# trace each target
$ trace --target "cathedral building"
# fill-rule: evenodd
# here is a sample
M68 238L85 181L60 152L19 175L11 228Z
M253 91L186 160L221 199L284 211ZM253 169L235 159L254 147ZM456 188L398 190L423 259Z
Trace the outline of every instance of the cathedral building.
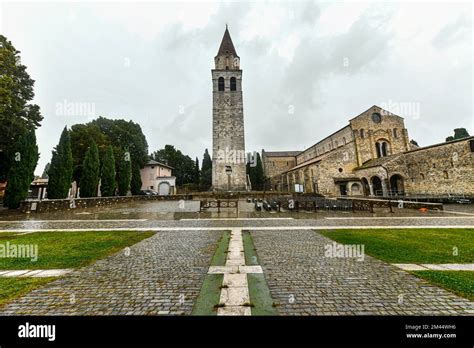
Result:
M318 193L327 196L389 196L412 195L466 195L474 198L474 137L466 138L424 147L419 147L411 143L402 117L374 105L363 113L349 120L349 124L330 135L303 151L291 151L269 152L262 150L262 156L265 174L269 178L272 191Z

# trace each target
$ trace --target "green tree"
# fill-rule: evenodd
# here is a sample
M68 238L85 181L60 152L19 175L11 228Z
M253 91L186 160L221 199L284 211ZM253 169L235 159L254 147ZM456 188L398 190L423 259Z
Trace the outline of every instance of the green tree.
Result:
M73 166L69 131L68 131L66 126L63 130L58 144L53 151L52 154L51 164L48 173L49 178L47 191L48 193L48 198L53 199L63 199L67 197L70 187L71 187Z
M86 154L92 142L95 142L98 148L100 159L104 158L105 155L111 142L107 136L101 130L98 126L92 123L85 124L77 124L72 126L70 131L72 155L73 157L73 178L78 182L80 181L83 162Z
M43 172L41 176L42 179L47 179L49 178L48 173L50 166L51 165L49 161L45 166Z
M90 124L97 126L100 130L108 139L114 148L114 152L116 155L116 162L118 166L118 155L122 153L124 148L127 148L133 160L137 162L140 168L143 168L149 159L148 152L148 145L145 137L139 124L121 119L114 120L100 117L90 122Z
M176 178L176 186L182 186L186 184L194 183L195 167L195 163L189 156L185 155L179 150L175 149L175 147L171 145L164 145L166 146L162 149L154 152L152 156L154 160L168 165L174 168L173 170L173 174Z
M124 148L128 148L134 163L138 163L140 169L148 162L148 145L145 137L139 125L131 121L107 119L108 118L101 117L88 123L84 124L78 124L71 127L71 140L74 163L74 177L77 181L81 177L82 164L89 145L93 140L97 144L99 152L99 157L102 158L107 150L108 146L112 145L115 158L116 172L118 172L119 161Z
M118 169L117 174L117 178L118 194L121 196L126 196L130 188L131 178L131 158L127 148L122 154L119 159Z
M212 161L207 149L205 149L205 154L204 152L201 170L201 189L204 190L208 190L211 188L212 182Z
M254 159L255 163L247 163L247 174L249 175L251 184L252 186L252 190L259 191L264 189L265 180L261 158L259 153L256 153L256 157Z
M97 192L99 179L100 169L100 163L99 159L98 148L95 142L92 142L88 150L84 159L79 188L80 186L80 197L97 197Z
M457 128L455 129L454 130L454 136L450 136L446 138L446 142L469 137L471 136L465 128Z
M197 156L195 160L194 172L194 176L193 180L196 187L199 185L200 181L200 177L199 160Z
M109 145L106 152L103 157L102 161L101 170L101 196L113 196L115 193L116 183L116 179L115 160L112 146Z
M142 185L140 169L140 166L138 162L132 159L131 166L131 179L130 188L132 195L137 195L140 193Z
M10 41L4 36L0 34L0 182L6 179L11 165L19 166L14 159L17 145L21 136L26 136L28 132L34 131L39 126L43 118L37 105L28 103L34 99L34 81L29 75L26 70L26 66L21 65L20 52L16 50Z
M34 171L38 161L39 156L35 133L33 130L20 137L14 148L14 158L11 162L12 164L8 173L8 180L5 192L4 201L5 206L12 209L18 208L21 202L27 198L30 185L34 178Z

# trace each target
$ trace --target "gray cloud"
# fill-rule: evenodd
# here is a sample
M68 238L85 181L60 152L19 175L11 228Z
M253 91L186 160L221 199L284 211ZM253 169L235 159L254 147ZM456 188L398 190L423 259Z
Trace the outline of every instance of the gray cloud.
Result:
M94 107L95 116L131 119L141 125L152 151L171 143L191 156L202 156L205 148L211 148L212 105L211 70L227 22L243 68L244 108L247 150L289 150L307 147L346 124L348 120L373 105L389 101L413 101L421 104L422 116L417 119L404 114L411 136L425 145L443 140L454 127L472 127L472 44L465 28L472 29L472 20L462 6L442 23L426 8L418 24L427 30L436 24L440 29L434 34L405 39L405 23L398 22L400 6L370 5L354 17L333 8L344 4L305 2L282 2L264 5L248 2L221 3L210 13L183 3L178 9L179 19L168 13L172 3L114 4L9 3L4 5L2 31L22 53L22 59L36 83L36 99L45 117L38 134L41 157L36 173L41 173L64 126L88 121L92 115L82 114L65 115L56 113L57 105L66 102L85 103ZM428 46L435 46L438 52L429 54ZM445 48L454 43L458 44L448 52ZM329 18L322 18L332 10L334 14ZM197 19L204 24L189 25ZM425 33L422 29L416 28L415 32Z

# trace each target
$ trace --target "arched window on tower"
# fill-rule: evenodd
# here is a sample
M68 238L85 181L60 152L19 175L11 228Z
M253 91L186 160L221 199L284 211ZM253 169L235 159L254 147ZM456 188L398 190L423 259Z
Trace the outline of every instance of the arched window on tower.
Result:
M236 79L235 77L231 77L230 82L230 90L232 91L236 91Z
M365 134L364 129L360 129L360 138L364 138L365 136Z
M224 91L224 79L223 77L219 77L218 82L218 91Z

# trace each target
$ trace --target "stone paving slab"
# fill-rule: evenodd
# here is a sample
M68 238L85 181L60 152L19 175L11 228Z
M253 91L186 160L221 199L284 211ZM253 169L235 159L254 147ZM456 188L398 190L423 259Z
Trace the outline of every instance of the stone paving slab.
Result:
M243 286L224 288L221 289L220 299L220 303L224 303L227 306L241 306L247 303L249 305L250 301L248 285L247 284Z
M418 264L391 264L394 266L407 271L425 271L429 269L419 264Z
M404 270L411 271L424 271L428 270L449 271L474 271L474 264L456 264L451 264L391 264L394 266Z
M11 302L0 309L0 315L170 315L191 314L194 303L199 293L222 231L175 231L173 232L159 232L153 236L130 247L130 253L122 251L98 261L92 265L76 270Z
M32 270L11 270L6 272L0 275L3 277L18 277L24 275Z
M222 307L218 308L218 312L217 315L221 316L250 316L251 314L251 307L247 306L224 306L226 307Z
M474 308L474 302L467 300L391 265L366 255L363 261L358 261L354 258L331 258L325 256L325 246L334 242L330 239L325 237L315 231L305 230L280 231L254 230L251 234L274 302L279 313L285 315L471 315Z
M242 287L247 285L247 278L246 274L224 274L222 286L236 287Z

